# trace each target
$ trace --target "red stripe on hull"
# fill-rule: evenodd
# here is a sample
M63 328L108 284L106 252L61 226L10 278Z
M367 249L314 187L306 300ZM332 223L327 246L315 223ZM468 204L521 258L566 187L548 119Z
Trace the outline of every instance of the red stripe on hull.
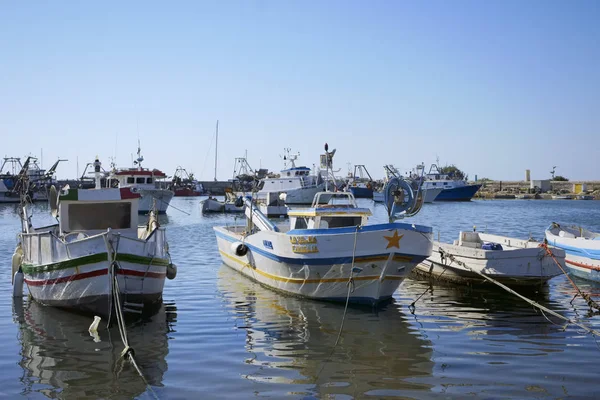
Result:
M567 264L570 264L579 267L592 270L599 271L600 271L600 267L597 267L580 263L578 262L567 260L565 260Z
M41 286L58 284L100 276L107 275L108 273L108 269L102 269L89 272L71 275L71 276L45 280L31 280L25 279L24 281L31 286ZM120 275L154 278L160 279L165 277L167 273L145 272L130 270L125 270L121 269L118 273Z

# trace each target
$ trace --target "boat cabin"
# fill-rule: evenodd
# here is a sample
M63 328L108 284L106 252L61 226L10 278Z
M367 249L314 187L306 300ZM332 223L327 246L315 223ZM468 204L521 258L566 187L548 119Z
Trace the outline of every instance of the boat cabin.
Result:
M315 186L321 182L320 176L310 175L311 170L308 168L303 166L301 167L294 167L282 170L279 178L264 178L261 192L277 192L300 188Z
M135 187L139 189L146 189L165 188L169 184L163 180L167 178L166 174L159 170L155 169L151 170L147 169L133 168L128 169L122 169L115 172L113 177L117 179L120 187L121 188Z
M81 233L89 235L104 232L109 228L116 231L132 233L137 232L138 226L138 203L140 194L132 192L130 188L76 189L62 189L59 198L58 212L60 217L59 224L59 232L60 236Z
M353 227L359 225L366 225L369 217L373 213L367 208L359 208L353 195L347 192L338 192L334 193L326 192L321 192L316 194L311 207L304 209L293 209L288 211L288 215L290 219L290 229L324 229ZM329 202L325 204L324 197L330 198Z

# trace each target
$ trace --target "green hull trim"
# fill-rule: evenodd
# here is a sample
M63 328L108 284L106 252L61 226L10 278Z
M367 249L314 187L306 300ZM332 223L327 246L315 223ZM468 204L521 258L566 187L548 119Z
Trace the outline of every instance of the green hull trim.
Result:
M21 267L25 274L32 274L49 272L79 267L104 261L108 261L108 253L105 252L63 261L44 265L38 265L23 263ZM127 262L135 264L148 265L168 266L170 263L168 259L154 258L128 254L117 254L117 261Z

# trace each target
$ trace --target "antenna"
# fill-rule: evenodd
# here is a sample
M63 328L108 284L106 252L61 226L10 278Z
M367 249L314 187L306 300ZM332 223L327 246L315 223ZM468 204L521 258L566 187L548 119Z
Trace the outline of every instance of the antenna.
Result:
M216 135L215 144L215 163L214 180L216 183L217 179L217 170L218 150L218 134L219 122L217 119L216 126L216 132L215 137Z

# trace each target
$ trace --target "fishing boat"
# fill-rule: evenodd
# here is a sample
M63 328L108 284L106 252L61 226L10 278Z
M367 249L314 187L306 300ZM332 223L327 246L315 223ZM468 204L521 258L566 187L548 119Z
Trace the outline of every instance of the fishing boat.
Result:
M566 194L568 195L552 195L552 199L555 200L572 200L574 196Z
M600 282L600 233L593 232L582 227L573 225L569 226L564 226L557 223L552 223L550 227L545 231L546 241L551 245L563 249L566 253L566 264L570 273L578 277L594 281Z
M565 266L565 251L555 248L551 249L554 258L548 255L545 248L540 243L533 240L524 240L473 231L474 232L460 232L459 239L450 244L434 241L432 255L416 267L415 273L419 275L457 283L469 284L486 283L486 279L469 269L474 270L509 286L523 286L538 285L562 273L561 267Z
M173 176L171 184L171 188L174 192L174 196L179 197L196 197L204 195L204 189L203 185L196 180L193 175L180 166L178 166Z
M468 184L466 180L451 176L447 174L442 174L436 164L432 164L428 173L424 175L423 189L425 190L442 188L442 191L435 197L435 201L470 201L477 192L481 186L480 184ZM417 170L420 168L424 169L424 165L422 164L417 166Z
M160 226L154 213L150 214L147 224L138 227L138 205L141 195L128 188L102 188L100 162L94 161L95 189L77 189L65 187L58 194L55 188L51 189L50 203L53 216L58 219L58 224L39 228L33 228L26 204L22 208L22 231L19 235L19 244L13 256L13 280L15 297L22 294L22 281L27 285L30 295L41 304L93 313L102 316L110 315L116 301L121 302L125 313L141 313L161 304L165 278L175 278L176 270L170 259L165 229Z
M347 186L347 190L352 193L355 198L373 198L373 190L374 182L365 165L354 165L354 171L348 182Z
M239 213L244 211L244 204L242 196L236 196L230 188L225 188L225 200L223 201L217 199L211 196L201 202L202 208L202 213Z
M344 301L373 304L389 299L400 284L416 265L431 254L432 228L424 226L393 221L400 216L410 216L416 214L422 205L407 182L395 180L387 185L389 202L387 203L390 223L367 225L368 217L372 214L368 208L359 208L353 195L347 192L329 193L317 193L310 208L299 208L288 211L289 221L276 225L263 214L250 199L245 199L246 225L214 227L220 254L224 263L232 268L270 288L291 294L321 300ZM401 187L404 193L410 193L408 200L403 196L395 195ZM320 197L325 195L330 200L325 205Z
M117 169L113 167L109 174L109 179L118 181L118 188L124 188L139 193L141 196L138 208L139 213L146 214L155 209L160 214L165 214L174 195L173 191L169 189L170 184L166 180L167 177L165 173L157 169L142 168L143 157L138 143L137 159L133 163L137 166L133 168L123 168Z
M315 194L325 190L325 183L320 174L311 174L311 169L305 166L295 166L299 156L299 153L294 154L290 153L290 149L286 148L283 158L284 164L284 169L280 171L279 177L275 178L264 178L261 183L262 187L255 195L258 200L265 200L270 197L268 204L276 200L281 194L285 194L285 205L307 205L311 204Z

